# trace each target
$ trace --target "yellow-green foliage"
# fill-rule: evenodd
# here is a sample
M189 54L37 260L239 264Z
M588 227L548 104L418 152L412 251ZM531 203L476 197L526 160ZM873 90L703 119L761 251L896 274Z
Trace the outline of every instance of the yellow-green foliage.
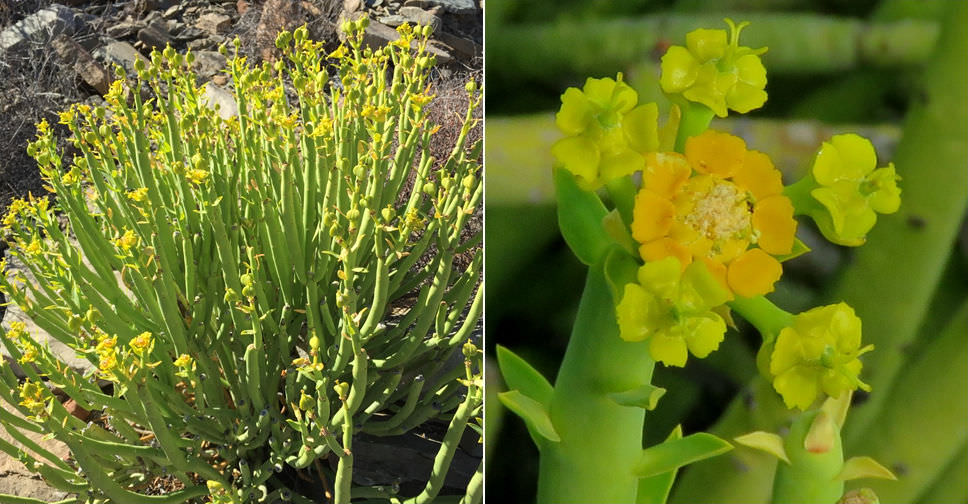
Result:
M365 20L347 23L348 42L328 57L303 28L277 37L286 60L251 68L238 56L228 61L239 113L226 119L208 105L190 67L192 56L166 49L138 68L138 79L113 82L105 108L78 105L61 114L79 152L65 171L48 125L42 122L30 150L54 196L15 201L3 222L8 244L37 282L28 282L20 272L3 272L0 290L54 338L69 345L98 369L83 377L35 342L21 325L0 333L0 340L28 375L19 384L8 365L0 367L0 398L28 418L22 421L3 411L0 421L8 430L50 433L71 447L75 462L33 456L1 443L0 449L20 458L55 487L77 493L85 501L149 502L140 492L148 479L167 471L186 485L163 501L176 502L203 495L220 502L306 500L293 490L295 470L329 467L319 459L334 457L339 467L331 479L336 502L351 498L353 432L396 435L436 417L449 418L456 438L480 408L479 351L466 352L466 366L447 370L443 362L467 341L481 311L479 236L466 240L465 224L481 202L480 147L465 145L481 95L473 83L467 85L468 108L450 157L433 160L428 146L439 126L428 122L426 108L433 99L426 77L434 59L425 52L428 30L401 28L401 40L374 52L361 44ZM104 420L86 424L68 413L40 381L48 381ZM434 498L443 478L436 470L421 498ZM453 260L460 252L473 256L469 267L455 270ZM396 300L411 309L396 320L387 315ZM437 457L449 461L456 441L450 440Z

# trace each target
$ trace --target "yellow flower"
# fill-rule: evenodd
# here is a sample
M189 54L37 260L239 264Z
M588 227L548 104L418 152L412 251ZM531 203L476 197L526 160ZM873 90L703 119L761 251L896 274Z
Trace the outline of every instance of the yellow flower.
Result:
M146 187L142 187L128 192L127 195L128 198L136 202L142 202L146 199L148 190Z
M191 182L196 185L200 185L209 178L210 174L208 171L198 168L194 168L187 171L186 175Z
M685 155L674 153L660 153L648 156L641 189L636 196L631 229L633 237L640 244L639 253L644 260L652 261L671 256L677 257L684 267L697 259L703 262L714 276L731 292L743 297L752 297L770 292L783 271L780 262L774 257L792 252L796 228L791 201L782 194L783 187L780 174L766 155L757 151L748 151L742 139L728 134L708 130L686 142Z
M174 366L182 368L186 368L186 369L190 367L193 361L192 357L186 354L181 354L174 362Z
M136 234L131 230L127 230L123 235L114 241L116 246L124 251L128 251L137 244L139 240Z
M726 30L698 29L686 34L686 47L672 45L663 57L661 65L662 71L660 81L663 91L670 94L679 94L687 100L705 105L720 117L726 117L728 108L743 113L761 107L768 97L764 90L767 81L765 69L758 55L765 53L767 48L754 49L738 45L740 31L749 23L741 23L737 26L729 19L725 19L731 30L728 40Z
M868 392L871 387L857 378L863 365L857 357L875 348L871 345L861 348L861 321L850 306L842 302L837 304L814 308L795 316L792 325L781 330L770 358L769 370L773 378L773 385L789 408L796 407L802 410L808 409L821 392L831 397L838 397L845 392L860 388Z
M641 341L649 339L652 358L668 366L684 366L690 352L698 358L703 358L718 348L726 330L725 322L721 316L711 310L727 302L727 293L699 262L692 263L683 270L679 260L673 256L661 260L650 262L639 268L637 276L638 283L633 282L625 285L622 299L615 308L621 338L627 341Z
M28 379L20 386L19 394L21 399L20 405L25 407L34 415L39 415L45 410L47 401L46 392L46 387L41 383L35 382Z
M816 208L809 212L826 238L841 245L856 246L863 244L867 234L876 222L877 213L888 214L896 212L900 205L900 190L897 186L898 177L893 164L875 169L877 161L873 146L869 140L854 134L835 135L830 142L824 142L813 164L811 174L818 186L809 193L823 208Z
M153 337L151 333L146 331L133 338L129 341L129 345L134 353L141 356L146 352L150 350L153 345Z
M561 96L562 105L556 116L556 125L567 136L553 145L552 152L561 166L576 175L579 185L588 190L594 190L611 180L630 174L642 168L644 161L642 154L658 149L657 121L658 109L654 103L637 106L638 94L623 81L620 73L617 80L609 78L597 79L589 78L582 89L570 88Z

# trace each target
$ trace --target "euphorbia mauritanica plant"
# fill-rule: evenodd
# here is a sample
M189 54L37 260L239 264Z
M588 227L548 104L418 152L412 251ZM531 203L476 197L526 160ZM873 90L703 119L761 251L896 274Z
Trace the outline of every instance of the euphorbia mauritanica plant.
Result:
M665 390L650 384L655 364L683 367L690 357L703 359L720 346L735 313L749 321L763 336L757 364L788 407L802 411L786 436L756 431L734 441L770 452L783 460L775 476L773 502L833 504L844 496L845 479L894 476L868 456L844 459L839 433L854 389L871 390L861 379L861 355L874 348L861 344L861 321L846 302L818 307L794 315L766 299L783 273L783 262L810 250L796 237L798 214L812 217L825 237L838 244L860 246L879 213L895 213L901 202L893 166L879 168L871 142L854 134L837 135L820 147L808 176L787 187L767 154L750 149L740 137L708 129L712 117L758 109L766 100L766 71L759 56L767 51L741 46L738 38L744 25L726 21L731 31L700 29L687 34L685 46L671 46L662 59L661 86L673 104L669 120L660 129L656 103L638 104L638 95L622 78L589 78L582 89L568 88L555 121L565 136L552 147L559 223L565 242L590 269L569 343L554 385L508 349L498 347L498 360L509 391L499 395L503 404L523 418L541 454L537 502L665 502L680 466L729 451L733 444L707 433L685 434L677 427L662 444L642 447L646 411L659 407Z
M22 366L26 379L19 382L9 365L0 365L0 423L27 451L0 439L0 450L18 459L55 488L72 493L71 502L176 503L205 496L211 502L311 502L321 497L340 504L364 496L394 502L426 503L438 497L460 440L481 409L480 351L469 340L482 306L480 233L464 232L481 199L480 145L468 142L482 94L473 81L466 85L466 106L451 153L437 162L431 154L431 142L439 128L427 115L433 95L427 78L435 60L425 52L430 29L401 26L399 40L377 50L362 44L366 19L345 22L346 42L328 56L304 27L280 34L275 42L286 58L253 68L240 55L228 60L239 113L228 118L207 106L190 66L193 56L168 49L152 53L151 63L137 63L138 78L114 81L104 107L74 106L60 116L78 150L65 173L49 126L43 121L29 149L55 198L37 197L14 201L3 221L5 240L33 278L0 265L0 290L39 326L97 368L84 376L34 340L21 323L0 330L0 342ZM405 496L394 485L364 486L353 478L359 435L401 435L435 418L449 424L422 487ZM52 436L70 447L72 461L63 460L29 440L26 432ZM96 415L87 423L70 414L46 385L56 388ZM146 485L163 474L178 482L179 489L162 496L147 494ZM482 475L479 467L468 485L462 503L481 502ZM35 503L34 499L0 495L0 502ZM390 317L393 305L406 309L405 315ZM462 253L467 266L454 267Z

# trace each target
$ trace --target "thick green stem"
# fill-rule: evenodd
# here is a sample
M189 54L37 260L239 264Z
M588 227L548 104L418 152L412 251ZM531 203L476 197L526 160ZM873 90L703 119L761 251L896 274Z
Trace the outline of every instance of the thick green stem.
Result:
M688 138L698 135L707 129L714 115L713 110L706 106L698 103L691 102L687 102L686 106L682 107L682 114L675 142L675 152L684 153L685 144Z
M791 324L793 315L778 307L762 295L751 298L745 298L739 297L728 303L730 307L753 325L761 334L765 342L770 341L776 337L783 328Z
M604 264L600 261L590 269L571 337L556 382L550 408L550 417L561 440L556 443L545 440L540 443L541 456L537 503L634 502L637 489L637 477L631 472L642 451L642 438L645 409L621 406L608 398L608 394L638 388L650 382L654 365L645 342L631 343L620 340L615 316L614 305L604 273Z

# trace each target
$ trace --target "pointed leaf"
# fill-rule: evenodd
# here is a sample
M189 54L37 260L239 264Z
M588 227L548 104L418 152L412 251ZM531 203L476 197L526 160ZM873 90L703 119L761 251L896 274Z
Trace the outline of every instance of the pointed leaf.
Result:
M826 411L821 409L812 422L804 439L803 448L809 452L817 454L822 453L827 453L832 449L835 444L839 430L836 425L831 415Z
M862 478L876 478L894 480L898 478L889 470L872 458L867 456L860 456L858 457L853 457L844 462L844 466L836 478L843 481Z
M724 453L734 448L730 443L709 433L697 433L678 440L667 441L644 450L634 468L632 472L640 477L649 477L673 470L688 464Z
M781 262L784 262L797 257L811 251L811 249L802 241L796 237L792 249L790 253L784 255L776 256L776 259Z
M507 387L512 390L518 390L524 395L543 404L546 408L549 404L553 393L553 388L549 381L539 372L523 359L505 347L498 345L496 349L499 367Z
M627 253L633 253L636 249L635 243L630 233L629 229L618 210L616 209L608 213L604 218L602 224L603 228L613 241L621 246Z
M646 478L641 478L639 482L636 501L637 504L664 504L667 500L678 471L677 468L670 471ZM666 439L667 442L683 438L681 425L677 425Z
M512 390L498 394L499 400L510 410L522 418L525 422L532 433L554 442L559 442L560 438L555 429L544 405L516 390Z
M834 420L838 429L842 428L845 422L848 410L850 406L853 391L848 391L837 398L829 397L825 400L821 408L827 412Z
M733 438L736 443L752 448L760 450L773 455L789 464L791 463L786 453L783 438L776 434L763 431L756 431Z
M555 188L558 207L557 211L560 230L564 239L578 259L586 265L595 264L613 242L603 226L603 220L608 212L601 200L595 192L583 190L578 186L574 175L566 169L556 169L554 175Z
M646 384L640 387L626 391L608 394L608 397L613 401L623 406L635 407L639 407L650 411L654 409L659 399L666 393L666 389L649 384Z
M616 305L622 299L625 285L636 280L636 275L639 265L637 261L629 254L617 247L613 247L607 254L604 266L604 272L606 280L609 286L613 301Z

